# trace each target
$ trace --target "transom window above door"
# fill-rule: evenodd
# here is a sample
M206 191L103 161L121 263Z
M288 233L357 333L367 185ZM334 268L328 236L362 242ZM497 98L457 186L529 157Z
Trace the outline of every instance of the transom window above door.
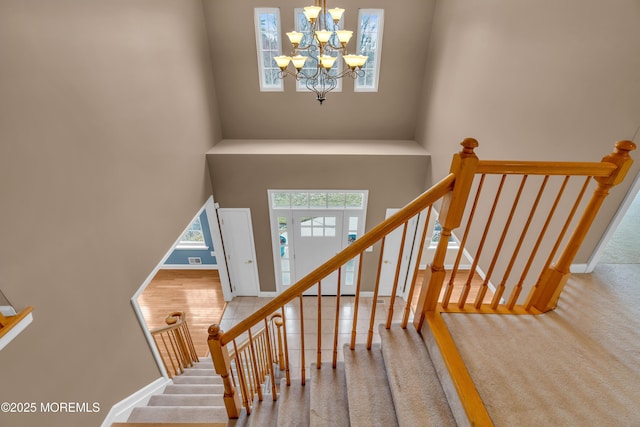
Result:
M270 195L271 209L357 209L362 210L366 205L366 191L299 191L293 190L289 191L271 190Z

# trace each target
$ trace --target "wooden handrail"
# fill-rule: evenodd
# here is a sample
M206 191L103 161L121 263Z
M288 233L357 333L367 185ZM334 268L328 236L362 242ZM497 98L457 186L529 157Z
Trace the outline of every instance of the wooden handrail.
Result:
M608 177L617 167L615 164L607 162L550 162L528 161L505 161L479 160L476 171L477 174L503 174L507 175L511 174L538 175L564 175L581 176Z
M368 248L376 243L385 236L400 226L406 221L442 197L452 189L455 178L454 173L449 175L394 214L373 228L325 263L291 286L262 307L220 336L220 344L223 346L229 343L253 326L285 305L335 271L345 263L361 254Z

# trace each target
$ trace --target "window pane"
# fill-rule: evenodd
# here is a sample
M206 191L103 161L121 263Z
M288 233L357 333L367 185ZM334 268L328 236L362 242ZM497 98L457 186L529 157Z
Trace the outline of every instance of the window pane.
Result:
M337 207L341 208L344 207L345 201L345 194L343 193L328 193L327 195L328 207Z
M350 217L349 218L349 231L357 231L358 229L358 217L352 216Z
M325 193L310 193L309 196L309 206L312 208L326 208L327 206L327 194Z
M363 197L362 193L346 193L346 207L351 208L361 208L363 205Z
M297 208L308 208L309 203L308 202L308 193L304 192L305 193L299 192L301 193L292 193L291 196L291 203L292 207Z
M378 91L378 78L380 71L380 56L382 41L384 9L361 9L359 13L358 44L357 50L359 54L368 56L368 59L363 68L365 72L364 76L358 78L353 85L356 91Z
M275 208L289 208L290 206L290 194L288 193L272 193L272 206Z
M202 227L200 222L200 218L196 218L190 226L182 237L180 242L204 242L204 236L202 231Z
M274 57L281 54L279 9L275 8L256 8L254 13L256 36L256 44L258 56L259 79L261 91L279 91L283 90L283 85L282 80L278 77L277 70L274 74L275 66Z

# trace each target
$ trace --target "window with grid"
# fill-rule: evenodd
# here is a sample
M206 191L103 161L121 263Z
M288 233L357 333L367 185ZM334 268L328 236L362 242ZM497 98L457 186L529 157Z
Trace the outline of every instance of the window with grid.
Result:
M283 91L283 81L279 77L279 69L274 59L275 56L281 55L280 26L280 16L278 8L256 8L254 14L256 38L256 44L258 59L259 81L261 91Z
M179 249L209 249L205 242L204 235L202 225L199 217L194 219L194 220L186 231L181 238L176 248Z
M363 67L364 76L358 78L354 83L354 91L361 92L377 92L380 69L380 62L384 20L384 9L360 9L358 21L358 34L357 53L368 57L367 61Z

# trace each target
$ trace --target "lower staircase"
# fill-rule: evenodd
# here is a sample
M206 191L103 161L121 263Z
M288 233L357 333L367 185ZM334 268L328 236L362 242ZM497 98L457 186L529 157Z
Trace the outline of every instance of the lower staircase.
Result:
M163 393L151 396L147 406L134 408L126 423L116 423L112 426L122 426L133 427L140 426L147 427L156 426L179 427L183 426L196 427L215 427L226 426L228 419L223 400L223 388L221 378L216 375L210 358L201 358L199 362L195 362L193 367L184 369L184 373L173 378L171 383L166 386Z
M457 425L424 342L412 325L404 329L395 324L388 330L379 325L380 342L373 344L369 351L364 344L358 344L353 351L346 344L342 349L342 357L333 369L331 362L323 363L318 370L317 364L311 364L306 384L302 386L300 378L291 378L291 384L287 387L283 372L278 372L280 378L278 401L273 401L268 382L264 386L263 402L255 401L250 416L243 409L238 420L228 420L223 401L222 381L215 373L210 359L203 359L172 380L162 394L152 396L146 406L135 408L126 423L117 423L112 426L145 427L155 426L178 427L207 427L230 426L247 427L360 426L364 427L421 426L447 427Z
M229 425L260 427L275 426L289 427L312 426L385 426L431 426L444 427L457 425L423 340L413 327L403 329L394 324L389 331L382 324L379 328L380 342L373 344L369 351L363 343L352 350L346 345L342 348L343 360L337 362L335 370L330 362L320 365L312 364L306 384L301 386L300 378L292 378L289 387L283 377L280 381L280 394L277 402L273 402L270 395L265 395L262 402L254 402L251 415L247 416L243 409L240 419L229 421Z

